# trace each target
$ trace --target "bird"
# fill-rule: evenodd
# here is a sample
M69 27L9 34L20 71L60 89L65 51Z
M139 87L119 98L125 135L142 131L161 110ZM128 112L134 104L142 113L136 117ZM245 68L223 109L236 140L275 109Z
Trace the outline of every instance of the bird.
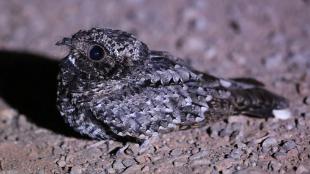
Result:
M286 118L289 101L285 98L267 90L262 82L251 78L221 78L193 69L182 60L165 51L152 50L144 43L136 38L133 34L120 30L105 28L92 28L87 30L81 30L69 37L64 38L55 44L59 46L66 46L69 50L68 55L60 61L57 88L57 107L65 122L76 131L93 139L104 140L129 141L142 142L154 136L165 133L205 126L230 116L243 115L259 118L268 118L283 114Z

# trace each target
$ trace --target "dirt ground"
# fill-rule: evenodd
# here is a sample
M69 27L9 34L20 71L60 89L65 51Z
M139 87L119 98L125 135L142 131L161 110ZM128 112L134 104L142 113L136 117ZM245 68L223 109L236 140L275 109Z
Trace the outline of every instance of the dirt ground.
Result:
M175 1L156 0L152 1L140 0L112 1L103 1L99 0L87 1L82 0L70 1L29 0L25 1L0 1L0 174L39 173L69 173L73 174L90 173L215 173L310 173L310 0L263 0L257 1L237 0L233 1L203 0L189 1L185 0ZM275 119L256 119L243 116L232 117L201 128L165 134L151 144L144 153L138 153L139 145L131 144L121 154L119 150L124 145L113 141L94 141L78 135L65 125L55 109L55 100L57 61L66 55L66 50L55 46L56 41L81 29L88 29L92 27L104 27L121 29L132 32L153 49L166 50L184 59L195 68L221 77L253 77L265 83L268 89L284 96L290 100L293 118L284 121Z

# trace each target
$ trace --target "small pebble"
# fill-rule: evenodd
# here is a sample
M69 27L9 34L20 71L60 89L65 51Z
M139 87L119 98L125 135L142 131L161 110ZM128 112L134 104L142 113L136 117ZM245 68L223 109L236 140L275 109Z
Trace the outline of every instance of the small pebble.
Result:
M40 170L35 174L45 174L44 170L42 169Z
M121 148L122 146L122 144L121 143L110 140L110 141L107 142L107 147L108 151L112 151L118 148Z
M242 174L258 174L267 173L261 169L257 168L249 168L251 167L244 169L242 169L239 165L240 170L237 172L233 172L231 173ZM237 167L236 170L238 170Z
M272 155L272 156L277 159L280 160L284 159L285 158L287 154L283 152L277 152Z
M172 156L180 156L182 153L182 149L175 149L171 151L170 154Z
M291 130L296 126L292 123L288 123L286 126L287 131L288 130Z
M237 146L238 144L238 148L245 149L247 149L247 145L244 143L238 143Z
M217 122L219 123L216 123L209 127L207 130L208 135L213 138L217 137L220 133L218 133L224 129L226 125L221 124L221 122Z
M151 157L151 160L154 162L158 161L162 159L162 155L158 154L160 155L158 155Z
M278 54L274 54L265 58L264 61L265 59L264 65L265 63L266 68L271 69L273 69L279 65L283 59L283 57L280 53Z
M296 143L292 140L287 140L289 141L284 142L281 147L282 147L285 152L287 152L292 149L296 147Z
M206 165L207 165L211 163L209 160L205 159L197 159L192 161L191 162L191 166L203 165L201 166Z
M305 98L304 96L303 102L305 105L309 105L310 103L310 96L306 96Z
M112 174L116 173L115 169L111 168L108 168L107 171L108 174Z
M281 168L282 164L276 161L270 161L268 164L268 170L275 172L279 171Z
M201 51L205 49L205 45L206 45L203 39L199 37L190 37L186 39L186 40L183 44L183 46L187 48L188 50L193 51Z
M199 159L204 157L208 155L209 154L207 150L203 150L195 154L188 158L191 160Z
M139 155L141 156L137 156L135 159L137 162L141 164L146 162L148 158L146 155Z
M224 137L228 135L229 135L229 134L226 129L221 129L218 134L218 136L223 138Z
M175 160L174 162L173 160L173 165L176 167L181 167L185 165L186 163L186 161L180 160Z
M303 117L310 117L310 112L302 112L300 115Z
M191 150L191 154L195 154L199 152L201 150L198 148L193 148L195 149Z
M236 168L236 170L240 171L242 169L240 165L238 165L234 168Z
M188 159L189 159L187 155L183 155L185 156L182 156L174 160L172 164L177 167L181 167L186 165L188 163Z
M66 162L63 160L59 160L58 162L57 160L57 165L60 167L65 167L66 166Z
M149 173L150 169L149 166L144 166L141 171L144 173Z
M128 147L125 151L126 154L131 156L136 155L138 154L139 150L140 149L139 144L134 144L130 146L129 145L129 149Z
M219 170L223 171L227 171L227 169L229 169L233 168L234 165L236 165L236 163L234 159L230 158L225 158L217 162L216 163L216 168Z
M128 158L130 159L126 159L121 162L125 165L123 166L129 167L137 163L136 162L134 159L132 159Z
M248 160L249 163L247 163L254 167L255 166L257 165L258 160L258 156L257 152L253 153L250 153L250 154L247 160Z
M125 168L126 168L120 160L116 160L115 162L114 160L113 167L113 168L117 170L121 170Z
M230 137L230 141L234 140L235 139L236 139L240 132L239 130L236 130L231 133L229 139Z
M73 166L70 171L70 174L82 174L82 168L79 166Z
M232 128L230 128L234 131L239 131L240 129L240 127L241 129L243 125L241 124L243 123L237 122L233 122L231 125Z
M127 168L124 172L125 173L131 173L129 174L133 173L131 174L136 173L142 172L141 171L141 167L138 165L133 165L135 166L131 166Z
M272 146L271 151L273 153L278 152L279 151L279 147L277 146Z
M25 173L18 170L12 170L14 169L10 170L1 170L0 173L3 174L23 174Z
M307 169L308 168L303 165L299 165L296 171L296 174L304 174L309 173L309 170Z
M241 149L237 148L238 149L233 149L229 155L231 158L236 159L240 159L240 158L242 154L242 153Z
M266 138L264 141L263 139L262 146L263 149L262 149L264 153L268 152L271 148L271 146L273 146L277 144L277 140L275 138L270 137Z

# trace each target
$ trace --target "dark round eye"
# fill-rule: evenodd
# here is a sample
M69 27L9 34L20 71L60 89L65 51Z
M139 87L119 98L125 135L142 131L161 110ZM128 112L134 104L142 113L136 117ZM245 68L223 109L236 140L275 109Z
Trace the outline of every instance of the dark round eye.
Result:
M95 45L93 46L89 49L89 53L88 54L90 55L88 55L90 59L97 61L102 60L100 59L104 58L105 53L104 49L100 46L99 45Z

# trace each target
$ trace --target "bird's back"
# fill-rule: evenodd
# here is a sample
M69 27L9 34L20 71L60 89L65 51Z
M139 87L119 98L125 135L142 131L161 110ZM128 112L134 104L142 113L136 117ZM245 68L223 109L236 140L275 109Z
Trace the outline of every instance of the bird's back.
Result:
M288 107L287 101L283 98L276 95L264 89L262 84L252 79L242 79L226 80L194 71L178 62L170 59L166 52L151 52L148 62L135 70L133 74L129 74L130 78L124 78L125 80L118 80L116 85L112 81L104 85L105 90L110 85L114 90L108 94L97 95L98 99L93 100L92 107L93 112L96 118L106 124L119 136L128 136L137 137L142 139L160 133L200 126L226 117L232 115L242 114L259 117L271 117L274 109L280 109Z

